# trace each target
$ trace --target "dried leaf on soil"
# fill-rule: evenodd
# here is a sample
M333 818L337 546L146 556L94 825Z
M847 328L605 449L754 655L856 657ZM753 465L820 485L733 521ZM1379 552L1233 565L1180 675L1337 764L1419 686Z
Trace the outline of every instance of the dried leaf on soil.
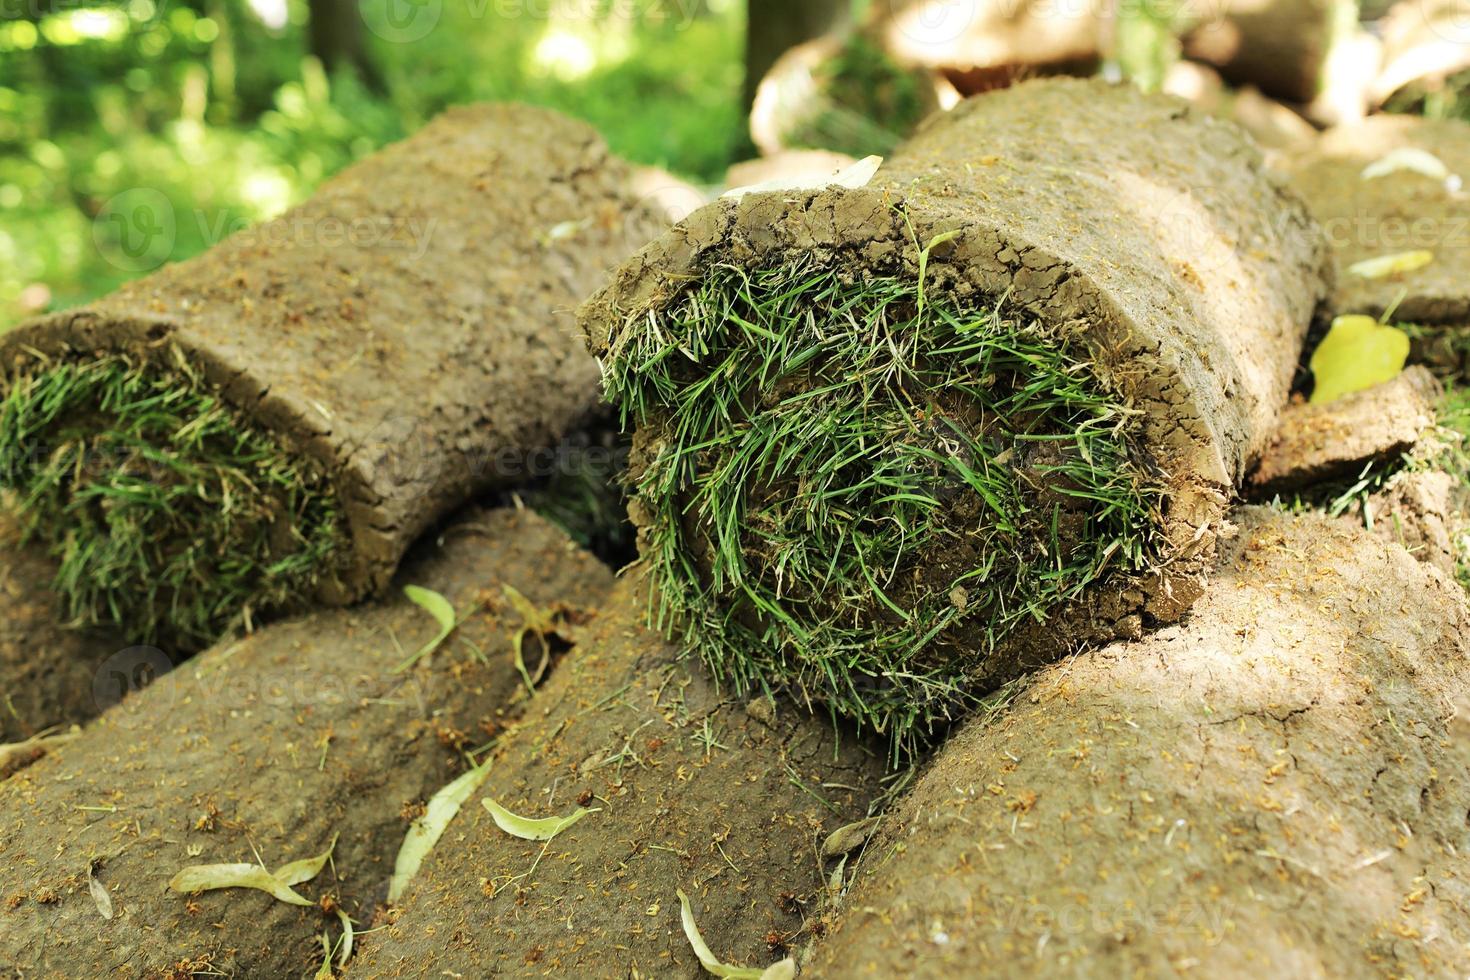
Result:
M736 980L782 980L795 976L795 960L787 959L765 968L731 966L723 963L714 955L703 938L695 921L689 899L680 888L676 893L680 902L682 926L687 939L705 971L714 976Z
M1362 171L1361 177L1365 180L1377 179L1402 171L1408 171L1437 180L1446 180L1451 177L1451 173L1446 165L1436 156L1426 151L1412 147L1399 147L1371 163Z
M882 156L870 155L833 175L814 178L794 180L781 178L731 189L723 194L723 198L738 199L748 194L768 191L821 190L831 186L838 186L857 189L866 186L877 172L883 161Z
M69 731L57 734L40 734L20 742L0 744L0 772L20 760L36 754L44 754L52 748L73 740L80 734L80 728L74 725Z
M273 874L260 865L243 863L204 865L187 867L176 874L169 884L170 890L183 894L230 888L250 888L266 892L284 903L310 908L314 903L297 894L290 886L307 881L316 876L329 860L336 843L335 836L327 850L318 856L289 863Z
M1379 279L1394 275L1415 271L1434 262L1434 253L1427 250L1417 250L1374 257L1354 263L1346 269L1347 274L1369 279Z
M506 833L526 840L549 841L588 815L599 812L601 808L579 808L567 817L533 819L520 816L509 811L493 800L487 798L482 802L500 829Z
M398 854L388 896L389 903L396 903L402 896L415 874L469 796L482 784L491 769L488 761L462 775L437 792L429 801L424 814L412 823Z
M89 868L88 879L88 888L99 912L105 920L112 920L114 913L112 900L109 891L93 875Z
M445 597L434 591L416 586L410 585L404 587L404 595L411 601L425 610L433 617L440 627L439 633L410 657L393 669L395 673L404 671L423 658L433 653L454 631L458 623L458 619L453 607Z

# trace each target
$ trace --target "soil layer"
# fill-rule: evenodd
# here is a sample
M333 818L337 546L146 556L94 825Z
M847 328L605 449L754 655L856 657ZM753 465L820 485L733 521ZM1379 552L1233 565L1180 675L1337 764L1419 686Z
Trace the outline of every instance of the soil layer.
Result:
M440 648L408 670L394 671L439 630L431 615L399 593L361 609L328 611L274 625L245 639L209 651L106 712L78 738L0 784L0 965L30 977L176 976L209 975L276 977L309 975L322 964L321 933L338 940L339 919L323 910L340 906L365 929L385 895L400 843L426 801L467 767L465 752L492 741L524 706L524 684L512 661L512 635L524 624L505 587L570 623L601 602L612 581L606 568L533 513L502 510L466 515L415 551L396 582L441 593L459 615L460 626ZM299 908L253 890L218 890L191 897L166 890L171 877L189 865L260 861L270 868L321 854L336 839L331 865L296 890L323 908ZM105 919L89 889L89 873L111 898L112 916Z
M95 689L99 670L115 654L123 652L127 645L104 631L66 629L59 619L60 602L51 585L57 568L39 546L22 544L21 524L0 503L0 743L23 741L45 730L91 719L111 698L105 692L100 703Z

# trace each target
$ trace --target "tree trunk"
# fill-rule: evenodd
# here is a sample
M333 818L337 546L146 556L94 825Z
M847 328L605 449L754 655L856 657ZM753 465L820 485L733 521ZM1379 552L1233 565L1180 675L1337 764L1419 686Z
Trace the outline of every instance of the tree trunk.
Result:
M794 4L786 0L748 0L743 110L748 112L754 102L756 90L762 79L781 54L795 45L826 33L845 19L847 8L846 0L807 0Z
M309 17L308 40L310 50L332 73L342 68L352 71L372 90L382 92L386 86L367 52L362 31L363 24L357 0L309 0Z

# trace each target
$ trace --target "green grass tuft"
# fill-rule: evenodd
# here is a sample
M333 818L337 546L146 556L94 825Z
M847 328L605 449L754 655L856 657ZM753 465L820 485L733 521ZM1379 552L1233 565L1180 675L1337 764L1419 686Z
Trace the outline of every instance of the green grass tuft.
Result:
M890 735L900 752L972 700L970 670L1022 626L1050 617L1106 573L1144 569L1156 561L1161 488L1137 441L1138 415L1101 389L1081 352L995 310L959 309L942 297L921 297L921 284L898 278L848 276L816 265L786 265L752 271L720 264L671 306L630 324L606 362L609 393L643 434L632 472L635 509L646 526L645 552L657 585L654 618L740 691L785 689Z
M923 72L905 70L871 42L859 36L849 40L834 58L818 66L813 75L820 94L787 138L795 146L836 151L860 157L870 154L888 155L934 107L932 96L926 99L922 87L931 84Z
M30 536L43 542L61 563L56 584L76 625L118 624L136 641L196 649L211 643L247 608L256 613L300 605L323 575L335 571L347 533L334 492L315 466L289 452L214 393L180 355L171 371L115 355L85 362L56 364L14 381L0 406L0 485L13 490Z

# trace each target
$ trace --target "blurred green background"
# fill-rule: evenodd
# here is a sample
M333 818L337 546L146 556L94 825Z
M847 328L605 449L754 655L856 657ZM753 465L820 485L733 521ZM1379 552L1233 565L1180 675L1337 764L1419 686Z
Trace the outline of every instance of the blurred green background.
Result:
M112 223L95 220L115 195L149 187L166 198L178 218L167 258L186 259L243 223L270 217L306 197L323 178L381 145L413 131L449 103L512 98L560 109L597 125L616 151L638 162L660 165L697 182L716 183L743 142L742 88L745 3L734 0L363 0L297 0L0 0L0 332L24 317L99 296L140 271L105 259ZM349 15L333 27L333 10Z

